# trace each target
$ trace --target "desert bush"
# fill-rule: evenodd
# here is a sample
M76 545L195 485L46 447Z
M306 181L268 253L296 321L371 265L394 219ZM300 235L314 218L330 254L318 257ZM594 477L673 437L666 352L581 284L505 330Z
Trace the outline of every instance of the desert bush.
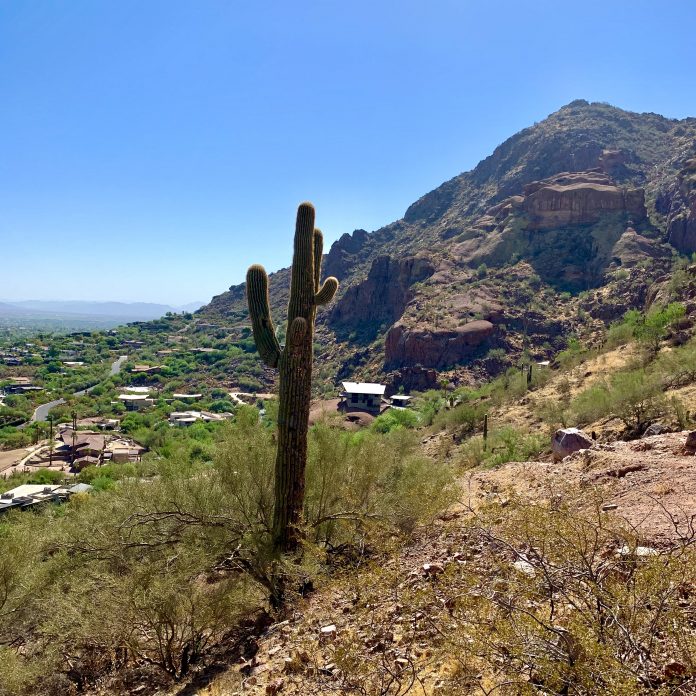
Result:
M484 416L488 409L486 404L465 402L457 405L450 409L443 409L434 417L432 425L436 430L455 429L466 432L472 432L482 424Z
M415 428L421 423L417 413L409 409L389 409L374 420L371 427L375 432L384 433L388 433L396 428Z
M628 428L639 434L653 420L661 415L665 409L665 400L660 383L656 376L643 369L621 371L612 376L609 382L602 382L595 384L581 392L572 402L572 409L578 422L587 424L610 415L620 418Z
M478 466L493 467L512 461L526 461L539 455L546 445L546 440L542 435L525 433L509 426L505 426L501 428L492 430L484 447L484 441L482 436L476 436L469 439L463 444L459 451L457 463L462 467L467 469Z
M676 540L675 546L644 557L634 553L640 540L633 528L601 512L601 500L588 499L587 491L564 490L559 497L564 503L533 503L506 496L506 501L471 512L470 520L435 532L422 543L442 565L436 577L413 573L412 550L389 549L382 560L346 577L337 594L351 609L354 619L323 651L323 663L332 662L341 670L331 677L310 666L300 677L307 693L405 694L421 690L425 693L437 682L436 692L450 696L482 694L565 694L577 696L692 693L696 671L696 646L693 622L693 578L696 574L696 554L692 535ZM357 627L370 626L372 640L362 640ZM306 648L317 647L307 638Z
M426 520L451 502L454 492L452 474L446 465L428 459L417 453L417 438L409 431L397 429L384 436L366 432L348 433L321 423L312 429L306 484L305 520L313 531L315 540L334 545L352 538L357 529L359 533L371 522L409 532L417 522Z

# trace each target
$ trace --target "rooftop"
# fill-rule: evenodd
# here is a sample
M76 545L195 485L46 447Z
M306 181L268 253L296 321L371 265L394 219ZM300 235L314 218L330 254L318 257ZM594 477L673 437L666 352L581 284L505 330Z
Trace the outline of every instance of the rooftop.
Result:
M364 383L342 382L342 385L345 392L349 393L358 394L383 395L387 386L376 383Z

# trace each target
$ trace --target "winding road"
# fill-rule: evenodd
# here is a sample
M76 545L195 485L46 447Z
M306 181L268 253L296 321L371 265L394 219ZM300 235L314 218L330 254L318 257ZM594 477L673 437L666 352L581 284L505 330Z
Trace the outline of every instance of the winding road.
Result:
M54 408L67 402L61 398L38 406L35 410L29 422L18 427L25 427L28 423L40 421L46 421L49 413ZM123 355L111 364L109 376L118 375L123 364L127 359L128 355ZM97 384L82 390L75 392L73 396L78 397L82 396L91 391Z

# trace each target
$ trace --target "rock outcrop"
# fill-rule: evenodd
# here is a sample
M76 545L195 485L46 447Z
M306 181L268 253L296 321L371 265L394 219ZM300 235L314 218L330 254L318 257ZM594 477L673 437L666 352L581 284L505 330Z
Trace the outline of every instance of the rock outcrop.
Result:
M461 262L474 266L484 263L490 266L503 266L515 258L528 261L542 280L562 290L579 291L600 285L610 264L621 265L621 254L628 260L645 248L653 258L666 254L658 245L635 231L634 227L649 228L643 189L618 186L608 175L598 169L582 172L562 173L544 180L533 182L524 187L524 195L515 195L488 209L454 249ZM614 247L626 233L628 225L632 231L615 254Z
M434 273L435 267L432 261L426 254L396 259L386 254L375 259L365 280L349 288L336 305L331 315L331 325L338 328L347 325L359 327L363 330L374 330L384 323L388 325L400 317L412 296L411 287L414 283L425 280Z
M696 252L696 157L687 161L679 173L677 185L662 200L658 199L655 207L663 206L668 216L668 239L670 244L683 253L690 254Z
M643 189L617 186L608 175L598 170L588 172L562 173L543 181L531 183L524 187L524 196L521 205L530 220L527 229L550 229L575 225L590 225L596 223L607 213L624 213L636 224L646 220L647 214Z
M350 272L359 260L360 252L364 250L369 238L368 232L362 229L357 229L351 234L345 233L337 240L332 245L324 260L323 267L324 273L328 276L333 276L341 280Z
M494 333L494 324L486 320L475 320L453 329L437 329L417 326L410 328L399 322L392 326L387 335L385 345L385 367L398 367L408 365L420 365L424 367L443 368L462 363L476 353L478 348Z
M390 396L402 389L407 393L413 391L422 392L439 387L438 373L435 369L429 368L425 368L419 365L402 368L389 374L386 380L387 388L385 392L385 396Z
M552 451L554 460L559 461L579 450L588 449L592 446L593 442L583 431L576 428L564 428L556 431L551 439Z

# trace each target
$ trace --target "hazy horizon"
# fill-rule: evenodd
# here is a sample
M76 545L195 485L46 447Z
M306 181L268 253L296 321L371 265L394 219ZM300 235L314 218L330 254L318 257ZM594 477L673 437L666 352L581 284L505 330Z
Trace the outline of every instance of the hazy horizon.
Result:
M653 111L674 119L696 115L696 86L690 36L696 17L696 4L681 0L664 7L646 1L603 3L595 0L572 6L549 2L431 3L304 2L257 5L212 2L75 2L64 5L24 3L0 5L0 233L5 261L0 293L35 298L158 303L176 306L209 299L243 280L247 266L257 261L273 271L289 264L295 207L301 200L313 200L328 245L344 233L360 227L371 231L400 218L411 203L446 180L473 167L505 139L573 100L604 101L631 111Z

